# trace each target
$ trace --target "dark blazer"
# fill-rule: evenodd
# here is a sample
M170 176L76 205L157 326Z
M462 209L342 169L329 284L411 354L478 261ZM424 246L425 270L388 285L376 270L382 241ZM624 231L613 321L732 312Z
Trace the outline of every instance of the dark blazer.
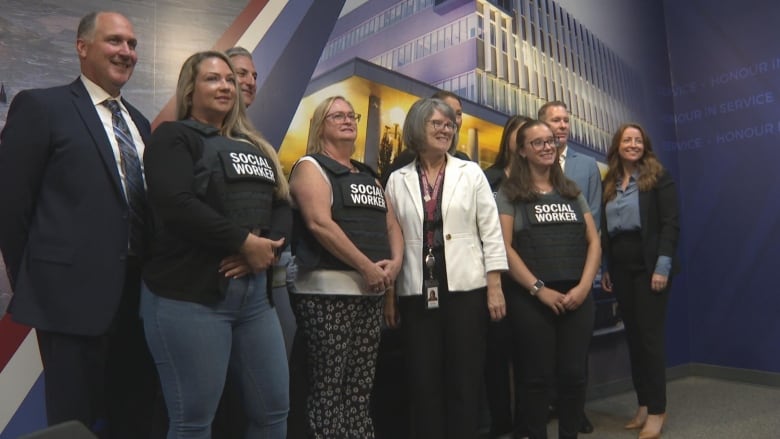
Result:
M505 170L502 168L494 165L484 170L485 175L487 179L491 189L495 195L506 178Z
M648 191L639 191L641 234L645 265L649 273L653 272L659 255L667 256L672 258L672 274L679 272L679 262L676 257L676 252L679 234L679 224L678 201L674 180L665 170L653 188ZM609 263L610 240L607 227L606 212L601 219L601 232L602 248L607 257Z
M0 244L15 293L9 311L18 322L45 330L80 335L101 335L108 329L119 305L124 283L128 243L128 210L115 159L106 132L82 81L78 79L69 85L51 88L22 91L13 99L0 140ZM150 123L134 108L124 102L145 142L150 134Z

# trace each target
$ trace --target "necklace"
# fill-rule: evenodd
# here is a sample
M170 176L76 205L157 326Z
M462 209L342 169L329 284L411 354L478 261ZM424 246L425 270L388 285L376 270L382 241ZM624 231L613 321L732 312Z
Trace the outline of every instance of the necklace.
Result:
M430 173L426 170L425 175L426 173L426 177L427 183L429 188L432 188L433 184L431 182L431 178L433 178L434 184L446 163L446 158L437 168L435 171Z
M423 198L425 202L429 202L438 194L439 186L443 177L446 161L440 165L434 174L429 174L423 164L418 162L418 172L420 173L421 183L423 190ZM433 184L431 181L432 176L436 175L433 178Z
M435 172L431 173L426 172L426 181L429 191L432 191L432 189L441 171L442 167L439 167Z

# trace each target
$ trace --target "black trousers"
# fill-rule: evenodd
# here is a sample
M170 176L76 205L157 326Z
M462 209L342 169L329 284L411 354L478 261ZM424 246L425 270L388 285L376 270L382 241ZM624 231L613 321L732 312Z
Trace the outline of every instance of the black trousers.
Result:
M426 310L423 296L401 297L399 301L402 334L411 407L413 437L419 439L473 439L477 437L482 386L484 377L485 343L488 319L486 289L452 293L445 291L446 281L439 285L439 309Z
M290 410L288 416L288 424L287 439L306 439L308 436L307 424L308 426L307 403L308 388L309 386L306 339L299 325L296 331L293 341L289 362L290 386ZM295 299L297 294L290 294L292 303Z
M610 260L613 261L610 270L610 275L625 327L628 344L633 383L640 406L647 406L650 414L665 414L666 404L666 387L665 330L666 311L668 300L668 289L661 292L653 292L651 288L651 272L645 265L640 234L620 234L610 241Z
M129 258L125 284L121 302L111 327L105 336L82 336L41 330L37 331L38 343L44 370L47 420L50 426L69 420L78 420L104 438L149 438L153 432L157 435L166 421L164 412L159 404L159 382L154 364L147 347L138 311L140 292L140 265L136 258Z
M488 323L486 346L485 383L487 400L490 413L491 426L490 431L492 435L500 435L508 433L524 425L520 400L521 390L519 385L522 372L520 361L514 341L509 319L505 318L500 321ZM514 398L514 415L512 409L513 405L512 399ZM501 285L509 284L504 280Z
M539 300L524 290L505 291L508 317L521 352L522 364L523 409L530 439L547 438L548 408L552 391L556 387L560 438L576 438L581 424L586 391L588 352L595 318L593 300L590 294L576 310L557 315ZM563 294L577 282L551 282L547 285Z

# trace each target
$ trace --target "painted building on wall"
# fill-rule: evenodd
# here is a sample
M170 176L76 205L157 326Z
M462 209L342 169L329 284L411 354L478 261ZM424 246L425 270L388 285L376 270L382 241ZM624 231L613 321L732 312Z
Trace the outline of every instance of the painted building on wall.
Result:
M605 153L613 131L624 121L636 119L637 110L628 103L639 105L640 75L553 0L371 0L340 18L324 50L314 76L323 74L355 57L363 59L442 89L452 91L464 98L502 113L534 116L539 107L548 101L561 100L569 105L572 116L572 141L598 156Z
M630 86L629 81L640 81L628 65L552 1L535 2L527 0L500 2L480 0L370 0L340 17L323 51L313 76L279 150L281 162L288 172L305 150L310 118L316 105L328 96L343 95L363 117L358 123L357 147L353 157L375 168L382 177L388 165L401 149L401 127L407 110L418 97L429 96L438 89L450 90L463 98L463 121L459 134L458 149L486 168L495 162L504 123L510 114L536 115L538 108L547 101L562 100L569 105L572 115L572 148L591 155L602 163L613 132L620 124L632 118L626 102L641 101L629 95L640 88ZM598 312L597 335L622 330L613 296L601 293L598 278L596 282Z

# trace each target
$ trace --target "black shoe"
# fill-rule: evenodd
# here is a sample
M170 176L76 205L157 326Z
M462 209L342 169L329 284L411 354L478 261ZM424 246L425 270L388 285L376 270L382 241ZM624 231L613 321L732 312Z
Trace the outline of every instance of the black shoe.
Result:
M589 434L593 432L594 428L592 424L586 415L583 413L581 425L579 431L581 433L585 434Z

